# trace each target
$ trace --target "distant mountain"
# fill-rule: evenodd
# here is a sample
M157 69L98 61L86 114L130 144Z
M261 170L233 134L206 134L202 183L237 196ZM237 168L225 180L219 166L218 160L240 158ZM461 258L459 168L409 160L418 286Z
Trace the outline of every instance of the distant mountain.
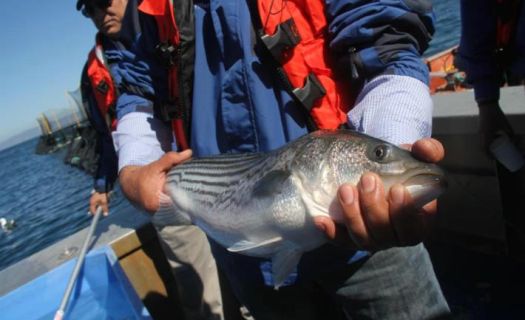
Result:
M0 142L0 150L3 150L10 147L26 141L36 137L40 136L41 132L39 128L38 127L35 127L28 129L21 132L5 140Z

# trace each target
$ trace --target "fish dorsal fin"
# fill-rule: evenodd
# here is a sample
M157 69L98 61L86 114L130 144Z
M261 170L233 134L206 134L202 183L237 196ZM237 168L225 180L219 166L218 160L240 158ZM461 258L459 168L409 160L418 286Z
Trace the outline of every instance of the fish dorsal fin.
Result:
M248 240L242 240L238 242L231 246L227 249L228 251L237 253L256 249L259 249L263 247L270 246L278 242L282 241L282 237L278 236L261 242L256 243Z
M275 290L282 286L285 281L288 277L294 270L297 266L303 253L294 245L290 244L286 245L280 250L272 257L272 269L273 283Z
M255 185L252 192L253 197L260 198L271 197L276 194L280 193L285 182L290 176L290 171L284 170L273 170L268 173L259 180Z

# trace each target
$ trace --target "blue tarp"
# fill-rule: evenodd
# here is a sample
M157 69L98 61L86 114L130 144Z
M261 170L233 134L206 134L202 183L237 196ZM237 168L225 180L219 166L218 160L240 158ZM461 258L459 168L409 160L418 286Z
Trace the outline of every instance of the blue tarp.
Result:
M84 265L79 274L65 313L64 319L73 319L77 320L94 319L152 319L147 310L143 305L120 266L114 252L107 246L93 251L86 255ZM0 318L6 320L53 319L63 297L67 284L77 259L73 259L65 263L0 298Z

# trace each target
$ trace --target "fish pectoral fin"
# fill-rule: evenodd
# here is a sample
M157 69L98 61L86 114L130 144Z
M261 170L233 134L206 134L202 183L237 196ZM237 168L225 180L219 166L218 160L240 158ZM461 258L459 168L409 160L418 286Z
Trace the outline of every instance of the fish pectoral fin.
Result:
M303 253L296 246L290 245L286 246L275 254L272 258L272 271L274 288L277 289L282 286L288 277L294 270L297 266Z
M159 195L159 209L153 214L158 217L163 217L158 219L166 220L165 222L170 224L183 225L191 225L192 223L188 216L181 214L175 207L170 197L164 193L161 192Z
M282 237L278 236L261 242L256 243L251 241L245 240L240 241L236 243L228 248L227 249L228 251L237 253L245 251L252 250L268 246L270 246L278 242L282 241Z
M302 199L305 206L310 215L315 217L316 216L330 216L327 207L320 204L315 201L311 198L307 196L303 196Z
M273 170L268 173L261 178L255 185L252 192L252 197L259 198L272 197L276 194L280 193L285 182L291 175L289 171L283 170Z

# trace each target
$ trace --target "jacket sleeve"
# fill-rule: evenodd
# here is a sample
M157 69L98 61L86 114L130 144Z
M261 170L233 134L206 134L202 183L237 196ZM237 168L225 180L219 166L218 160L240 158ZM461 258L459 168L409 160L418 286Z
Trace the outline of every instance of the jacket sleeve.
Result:
M94 179L94 189L98 192L103 193L111 191L118 176L118 162L112 139L111 134L103 117L98 108L94 97L91 90L92 90L90 82L87 76L86 68L82 71L81 87L82 101L90 122L96 133L96 151L99 156L98 160L97 169Z
M495 100L499 99L500 91L500 76L498 64L495 60L497 25L496 1L488 0L461 0L461 28L462 32L455 64L459 69L465 71L467 75L467 81L474 86L475 99L479 102L489 100Z
M335 53L340 64L347 66L346 70L355 78L369 80L379 75L398 75L409 76L428 84L428 69L421 59L421 55L426 49L434 31L434 17L430 0L387 0L379 1L357 0L326 0L326 9L330 39L330 47Z
M159 57L156 47L160 42L157 33L155 18L141 15L140 24L140 32L136 31L126 34L121 31L121 40L113 41L105 37L102 38L105 57L115 85L119 93L116 106L116 113L119 120L126 114L134 112L154 112L155 107L168 101L168 79L167 67ZM123 30L127 30L130 22L126 21L123 25Z

